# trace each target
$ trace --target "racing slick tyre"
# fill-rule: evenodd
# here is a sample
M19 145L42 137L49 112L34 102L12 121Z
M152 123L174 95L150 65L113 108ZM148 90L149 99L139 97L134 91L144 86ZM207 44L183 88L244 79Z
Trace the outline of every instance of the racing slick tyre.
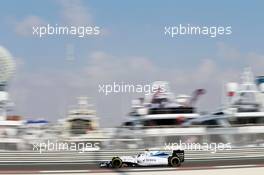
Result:
M180 166L181 164L181 163L180 159L176 156L170 156L168 159L169 166L176 167L176 166Z
M122 166L122 160L118 157L114 157L111 162L113 168L121 168Z

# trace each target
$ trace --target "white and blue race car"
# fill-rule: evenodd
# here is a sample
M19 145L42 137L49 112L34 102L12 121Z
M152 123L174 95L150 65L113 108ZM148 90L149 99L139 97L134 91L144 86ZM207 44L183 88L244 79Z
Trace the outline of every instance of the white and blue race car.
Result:
M170 166L174 167L176 166L180 166L183 161L184 163L184 151L182 150L173 150L172 153L168 153L160 151L145 151L144 153L140 153L136 155L132 156L127 156L113 157L111 161L103 162L100 163L100 167L118 168L125 167L147 166Z

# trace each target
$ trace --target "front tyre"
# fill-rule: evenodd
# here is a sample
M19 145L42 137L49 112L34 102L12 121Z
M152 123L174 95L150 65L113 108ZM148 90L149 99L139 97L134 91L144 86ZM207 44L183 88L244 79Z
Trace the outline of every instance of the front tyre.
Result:
M112 167L115 168L121 168L122 166L122 160L118 157L114 157L111 162Z

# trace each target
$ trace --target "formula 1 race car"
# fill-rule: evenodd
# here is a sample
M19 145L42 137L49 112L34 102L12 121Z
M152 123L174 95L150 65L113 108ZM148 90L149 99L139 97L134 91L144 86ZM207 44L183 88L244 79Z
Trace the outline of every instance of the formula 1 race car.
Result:
M184 163L184 150L173 150L170 154L165 152L157 151L145 151L144 153L140 153L136 155L132 156L113 157L111 161L102 162L100 163L100 167L118 168L125 167L147 166L161 166L161 165L174 167L176 166L180 166L183 161Z

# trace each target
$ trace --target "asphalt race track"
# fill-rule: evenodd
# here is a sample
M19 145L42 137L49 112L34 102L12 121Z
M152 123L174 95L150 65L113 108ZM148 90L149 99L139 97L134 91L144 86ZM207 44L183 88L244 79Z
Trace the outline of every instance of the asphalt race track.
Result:
M174 168L168 167L143 167L131 168L113 169L99 168L96 163L90 164L82 162L78 163L79 162L69 163L14 163L10 164L0 165L0 174L14 174L23 173L27 174L44 173L50 173L55 172L56 174L61 173L111 173L115 172L120 173L131 172L149 172L156 171L154 172L165 171L173 171L177 170L181 171L186 170L201 170L224 169L229 169L261 167L264 167L264 159L260 157L260 158L236 159L224 159L198 160L200 161L187 160L183 163L181 167Z

